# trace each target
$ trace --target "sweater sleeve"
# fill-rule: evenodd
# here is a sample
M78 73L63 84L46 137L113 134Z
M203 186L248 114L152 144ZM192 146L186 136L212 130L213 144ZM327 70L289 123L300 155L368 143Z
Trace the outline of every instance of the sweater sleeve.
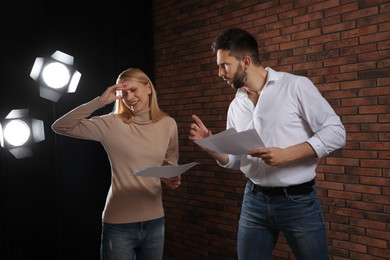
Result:
M177 125L176 121L172 118L170 118L170 140L168 148L166 154L164 162L164 165L178 165L179 155L179 151L178 132Z
M93 112L105 106L100 102L100 98L96 96L96 98L75 108L59 118L53 123L51 127L54 132L61 135L83 139L94 140L101 140L103 134L100 127L101 123L99 117L96 117L89 119L88 118Z

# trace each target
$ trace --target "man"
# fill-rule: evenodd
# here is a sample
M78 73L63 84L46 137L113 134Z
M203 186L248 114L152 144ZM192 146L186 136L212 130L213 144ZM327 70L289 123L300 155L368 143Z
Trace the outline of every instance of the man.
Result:
M306 77L275 71L270 68L264 68L259 60L258 45L255 38L245 30L234 28L227 30L217 37L212 44L212 50L216 53L219 76L229 85L238 90L229 107L227 115L227 129L234 127L238 132L254 128L262 139L265 145L249 151L242 155L221 154L204 148L222 167L241 170L248 178L244 193L238 229L238 258L242 260L271 259L273 249L277 241L279 232L283 232L296 258L300 260L329 260L325 223L317 195L315 181L317 158L322 158L345 145L346 137L345 129L339 118L327 101L323 98L312 82ZM195 122L191 124L189 139L195 141L212 135L198 116L192 115Z

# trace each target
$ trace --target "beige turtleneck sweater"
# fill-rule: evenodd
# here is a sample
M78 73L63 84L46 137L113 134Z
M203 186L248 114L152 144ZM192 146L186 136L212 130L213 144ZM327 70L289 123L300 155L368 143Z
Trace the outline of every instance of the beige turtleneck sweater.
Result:
M102 216L104 223L127 223L145 221L158 218L164 216L162 201L162 191L160 178L132 176L136 171L149 167L158 166L169 164L177 165L179 156L177 124L174 119L168 116L155 123L150 120L149 109L136 113L132 123L125 123L114 113L88 118L93 112L104 106L99 97L77 107L55 121L52 126L53 131L58 134L82 139L98 141L103 145L111 165L111 185L107 195L105 207Z

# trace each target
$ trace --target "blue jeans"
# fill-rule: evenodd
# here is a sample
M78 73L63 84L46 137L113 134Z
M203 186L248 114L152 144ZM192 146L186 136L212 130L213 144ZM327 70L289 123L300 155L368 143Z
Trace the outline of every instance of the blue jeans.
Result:
M165 219L163 217L158 219L142 222L119 224L102 223L102 232L100 254L102 260L131 260L135 259L140 260L157 260L162 259L163 255L165 226Z
M238 259L243 260L264 260L271 259L273 249L278 239L279 232L283 232L297 260L329 260L328 246L326 234L326 227L314 184L312 192L302 195L276 195L268 196L256 190L254 184L249 180L245 188L238 230Z

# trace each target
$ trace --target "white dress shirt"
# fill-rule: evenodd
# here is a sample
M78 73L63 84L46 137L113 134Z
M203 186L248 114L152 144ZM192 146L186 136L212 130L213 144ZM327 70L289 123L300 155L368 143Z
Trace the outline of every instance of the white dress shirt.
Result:
M229 107L227 117L227 129L234 127L238 132L254 128L262 139L266 147L276 147L283 148L295 145L306 141L310 144L316 153L318 158L324 157L345 145L346 135L345 129L339 117L327 101L322 96L316 87L307 77L299 76L283 72L277 72L269 68L265 68L268 72L267 81L260 94L256 107L249 98L244 88L238 89L235 97ZM314 178L316 173L317 159L313 158L306 159L280 166L269 166L260 159L247 155L229 155L229 162L222 167L239 169L256 184L263 186L281 187L303 183L309 181Z

